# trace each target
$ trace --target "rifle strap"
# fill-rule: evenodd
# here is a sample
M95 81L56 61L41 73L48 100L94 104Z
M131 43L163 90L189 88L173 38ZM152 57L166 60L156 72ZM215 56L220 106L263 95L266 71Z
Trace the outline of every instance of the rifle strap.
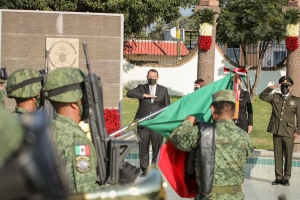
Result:
M39 76L39 77L29 79L21 82L17 84L10 87L6 87L6 91L9 92L11 92L21 88L27 85L39 82L41 82L44 78L43 76Z

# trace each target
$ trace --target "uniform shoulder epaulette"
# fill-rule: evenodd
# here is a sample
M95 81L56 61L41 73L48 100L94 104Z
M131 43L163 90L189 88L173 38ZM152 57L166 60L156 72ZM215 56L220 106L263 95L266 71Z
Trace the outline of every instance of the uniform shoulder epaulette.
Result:
M300 99L300 97L298 96L292 95L292 97L294 97L298 99Z

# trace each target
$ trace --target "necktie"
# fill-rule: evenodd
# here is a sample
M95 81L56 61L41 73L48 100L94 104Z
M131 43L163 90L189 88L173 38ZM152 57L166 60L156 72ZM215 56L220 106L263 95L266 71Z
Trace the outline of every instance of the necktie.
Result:
M150 87L150 94L153 96L155 96L154 87ZM154 99L155 98L151 98L151 103L153 103Z
M285 95L281 96L284 98L282 99L286 99L286 96Z

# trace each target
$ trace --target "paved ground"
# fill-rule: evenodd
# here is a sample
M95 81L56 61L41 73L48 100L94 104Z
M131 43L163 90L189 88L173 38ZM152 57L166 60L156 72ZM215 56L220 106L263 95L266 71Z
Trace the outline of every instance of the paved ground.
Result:
M271 183L274 180L268 180L253 178L249 179L245 179L245 180L242 186L243 187L243 191L245 195L245 200L278 200L280 195L285 195L286 200L299 200L300 198L300 174L298 177L294 177L290 180L291 184L291 186L282 186L280 185L276 186L272 186ZM177 200L184 199L188 200L185 198L181 198L175 193L171 187L167 187L166 192L167 196L167 200Z

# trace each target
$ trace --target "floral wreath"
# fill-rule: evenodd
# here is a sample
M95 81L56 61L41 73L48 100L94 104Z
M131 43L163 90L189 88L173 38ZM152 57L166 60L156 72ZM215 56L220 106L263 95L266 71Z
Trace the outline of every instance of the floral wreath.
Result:
M297 9L289 9L285 14L285 18L288 22L288 24L286 26L286 49L289 51L295 51L299 46L298 38L299 34L299 14Z
M197 10L191 17L196 19L197 23L200 24L199 33L199 44L198 44L200 49L207 51L211 48L212 42L212 28L214 24L214 17L217 13L210 9L204 8L206 9L201 10Z

